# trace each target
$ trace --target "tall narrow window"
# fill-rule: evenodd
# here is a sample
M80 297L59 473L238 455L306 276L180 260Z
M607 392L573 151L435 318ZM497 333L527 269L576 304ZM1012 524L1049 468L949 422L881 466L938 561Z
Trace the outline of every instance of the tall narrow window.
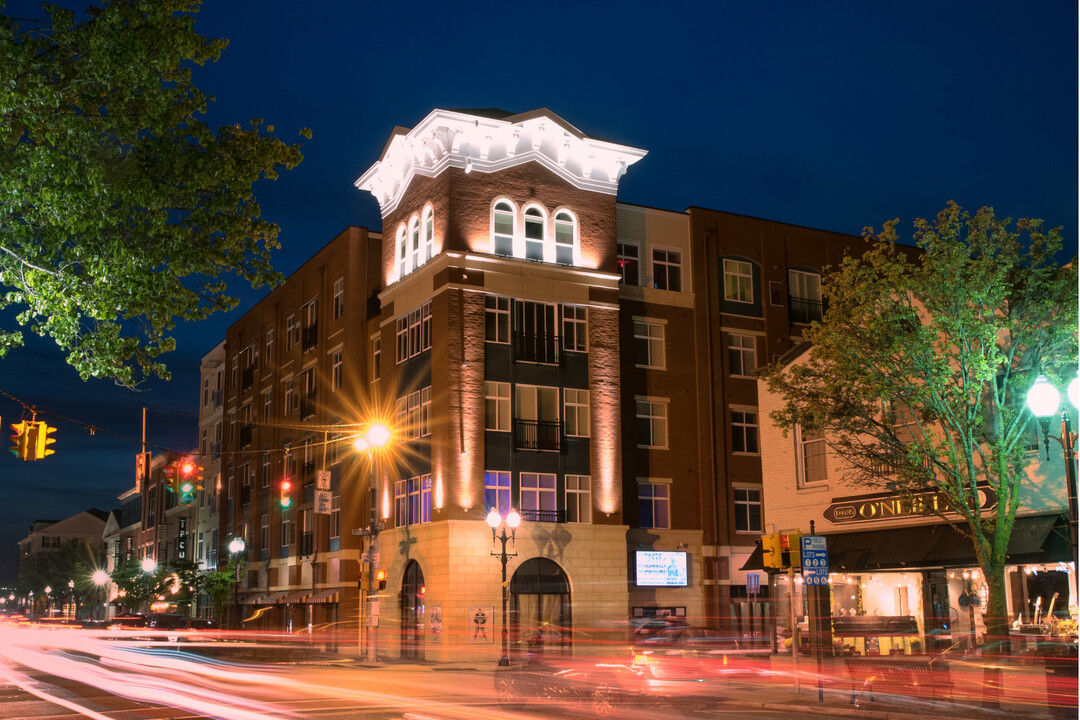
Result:
M664 323L641 318L634 321L635 358L637 366L644 367L662 369L666 368L665 338Z
M565 432L567 436L588 437L590 433L590 423L589 390L565 388L564 393L564 418Z
M409 229L409 242L411 249L411 261L409 264L411 270L418 268L421 262L420 224L418 218L414 217L410 220Z
M431 435L431 386L420 389L420 433L421 437L426 437Z
M681 291L681 253L673 251L658 249L653 249L653 271L654 287L658 289L676 291Z
M510 302L509 298L487 295L485 299L485 341L508 344L510 340Z
M756 366L756 355L755 340L753 336L734 334L728 334L728 355L730 375L746 377L752 376Z
M670 485L666 483L646 482L639 481L638 486L639 514L639 524L641 528L656 529L663 529L670 528Z
M523 301L515 301L513 322L515 346L515 359L519 361L547 364L558 364L560 356L556 305Z
M637 286L640 284L640 267L639 248L637 245L628 243L617 243L617 262L622 278L622 283L626 285Z
M556 475L548 473L527 473L523 472L520 476L520 511L526 518L542 522L555 522L557 518Z
M555 235L556 263L567 265L574 265L574 252L576 244L576 225L574 219L568 212L562 211L555 215Z
M429 207L424 210L422 223L423 229L423 261L427 262L434 256L434 236L433 209Z
M750 262L724 258L723 264L725 301L748 303L753 303L753 283L752 266Z
M757 414L756 412L732 410L731 415L732 439L732 452L739 453L755 454L759 452Z
M514 212L513 207L508 203L503 201L496 204L493 211L493 226L492 230L493 236L493 252L498 255L513 256L513 238Z
M338 278L334 281L333 298L333 319L338 319L342 317L344 313L344 278Z
M561 442L561 430L558 388L527 385L516 385L515 390L515 420L514 425L515 445L516 449L533 450L548 450L559 451Z
M566 522L571 523L591 523L591 481L589 476L575 475L566 475L565 480L565 494Z
M273 360L274 330L271 328L266 331L265 336L265 360L268 367Z
M668 401L645 399L636 399L636 409L638 447L657 448L662 449L668 447Z
M381 379L381 337L374 337L371 341L371 379L373 382Z
M495 431L510 432L510 412L511 408L510 397L510 383L487 381L485 384L486 398L485 429Z
M403 223L398 229L396 234L397 254L397 263L399 271L399 276L403 276L408 273L407 266L407 252L408 254L407 231Z
M501 515L505 516L511 508L510 496L511 492L511 480L509 472L499 471L486 471L485 476L485 501L484 510L485 514L494 507Z
M798 461L802 485L811 485L827 481L826 447L823 433L819 431L808 431L799 426L797 428L796 440L798 447Z
M540 261L544 261L544 242L545 228L544 215L538 207L528 207L525 212L525 259Z
M331 354L332 382L332 390L336 391L341 389L343 385L343 350L336 350Z
M565 350L580 352L587 352L587 311L586 307L564 305L562 309L563 313L563 346Z
M789 300L790 321L797 323L808 323L821 320L823 308L820 289L821 277L818 273L795 270L789 270L788 274L790 295Z

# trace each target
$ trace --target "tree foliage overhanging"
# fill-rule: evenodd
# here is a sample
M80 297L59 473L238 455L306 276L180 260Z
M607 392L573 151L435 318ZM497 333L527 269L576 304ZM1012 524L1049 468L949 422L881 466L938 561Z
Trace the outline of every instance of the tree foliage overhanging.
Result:
M201 37L193 28L201 0L113 0L89 9L81 21L66 9L45 5L43 21L9 18L0 0L0 308L13 308L19 327L0 328L0 357L23 342L23 329L54 339L83 378L108 377L131 387L147 376L170 376L159 356L176 346L171 333L178 320L198 320L236 305L222 277L234 273L254 287L280 282L269 255L278 246L276 225L263 219L252 186L300 163L300 146L283 142L261 121L212 130L202 119L210 98L192 85L192 68L218 59L228 41Z
M990 207L971 215L951 202L933 220L916 220L913 235L920 252L909 252L898 245L897 221L888 222L880 233L865 231L871 248L861 257L848 257L823 280L822 293L828 305L824 318L804 332L811 349L805 361L771 367L766 376L770 390L780 395L784 404L771 418L785 430L799 426L803 433L823 433L830 450L843 459L849 483L879 488L887 485L902 494L941 493L958 514L948 518L970 539L988 585L987 621L990 635L1006 635L1004 572L1008 543L1020 503L1033 427L1024 397L1039 373L1063 387L1077 372L1077 261L1061 267L1061 230L1044 230L1041 221L998 219ZM991 487L998 497L996 508L984 508L979 498L982 487Z

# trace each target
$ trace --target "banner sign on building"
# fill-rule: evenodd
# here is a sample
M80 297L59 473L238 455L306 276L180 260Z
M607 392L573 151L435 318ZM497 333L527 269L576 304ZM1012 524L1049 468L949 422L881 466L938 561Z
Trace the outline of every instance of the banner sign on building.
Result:
M177 556L179 560L187 560L188 541L187 526L187 517L181 517L177 519L179 524L178 530L177 547Z
M951 514L956 512L944 493L936 492L930 492L903 496L890 493L886 493L840 498L834 498L832 503L823 510L822 516L831 523L840 524L877 521L898 518L933 516L940 514ZM996 493L990 486L979 486L978 493L981 509L988 510L995 508L999 500Z

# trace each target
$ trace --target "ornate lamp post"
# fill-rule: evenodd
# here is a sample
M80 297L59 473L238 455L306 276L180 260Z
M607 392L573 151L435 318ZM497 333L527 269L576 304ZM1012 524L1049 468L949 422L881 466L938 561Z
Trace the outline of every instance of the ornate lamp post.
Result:
M51 586L47 586L43 589L46 594L46 608L47 618L51 620L52 616L51 607L51 594L52 590Z
M92 574L91 579L97 589L99 600L104 594L104 589L110 579L107 573L103 570L98 569ZM106 600L101 603L101 611L102 615L105 615Z
M238 588L240 580L240 555L246 550L246 543L242 537L234 537L227 547L234 565L234 623L239 629L241 616L238 595Z
M517 552L507 553L507 540L513 541L516 547L516 530L521 521L521 515L515 510L511 508L504 519L494 506L486 516L486 521L492 529L493 547L496 540L501 541L501 550L497 552L493 550L490 554L500 560L502 575L501 591L502 595L502 621L501 632L502 654L498 662L499 666L509 666L507 612L508 599L507 564L509 558L516 557ZM510 536L507 535L507 526L510 530ZM496 534L496 529L500 529L500 534Z
M1027 394L1026 402L1030 410L1039 420L1043 433L1047 457L1049 461L1049 441L1052 437L1062 446L1065 462L1065 475L1067 487L1072 558L1072 576L1075 583L1077 568L1077 459L1076 450L1077 434L1072 431L1069 405L1062 404L1059 391L1041 374ZM1080 372L1077 378L1073 379L1068 386L1067 395L1074 408L1080 407ZM1061 423L1060 436L1050 436L1049 431L1050 419L1060 410Z
M379 558L378 534L386 527L378 517L378 496L377 492L378 476L376 460L377 452L389 444L392 436L391 430L384 425L375 423L369 426L365 434L355 440L354 445L357 450L368 454L369 464L370 516L369 527L353 530L353 534L369 540L368 549L361 557L361 569L358 573L358 582L362 571L362 564L366 559L368 563L368 631L367 658L369 662L377 662L377 638L379 610L376 576ZM358 617L358 631L362 636L363 618L363 610L361 606ZM362 591L359 599L362 606L364 599Z

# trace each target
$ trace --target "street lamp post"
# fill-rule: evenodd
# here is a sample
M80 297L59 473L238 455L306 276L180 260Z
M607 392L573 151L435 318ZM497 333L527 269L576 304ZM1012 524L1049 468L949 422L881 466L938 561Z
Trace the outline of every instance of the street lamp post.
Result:
M511 508L504 519L494 506L486 516L486 521L492 529L493 547L496 540L501 541L501 550L497 552L493 550L490 554L500 560L502 577L501 591L502 601L502 616L501 635L502 653L498 662L498 666L506 666L510 665L508 649L508 627L507 616L508 596L507 565L509 558L516 557L517 552L507 553L507 541L512 540L516 547L516 530L521 521L521 516L517 511ZM510 536L507 535L507 526L510 530ZM496 529L501 529L497 536Z
M229 543L228 548L234 567L234 621L235 629L239 629L241 616L238 595L238 590L240 579L240 554L244 552L246 544L242 537L235 537Z
M73 615L75 620L78 621L78 603L75 588L75 584L73 580L69 580L68 583L69 592L71 596L73 609Z
M51 620L52 616L51 609L51 594L52 590L51 586L46 586L44 590L46 594L46 614L48 619Z
M1077 434L1072 431L1070 411L1067 405L1062 403L1059 391L1041 374L1028 392L1026 400L1028 407L1039 420L1043 433L1047 457L1049 461L1049 441L1052 437L1062 446L1065 462L1065 476L1067 488L1072 559L1072 576L1075 583L1078 566L1077 550L1077 485L1076 450ZM1068 386L1067 395L1074 408L1080 407L1080 372L1077 378L1073 379ZM1061 423L1060 436L1052 436L1049 432L1050 419L1060 410Z
M157 563L154 558L147 556L142 560L141 567L146 576L146 604L147 614L150 615L151 605L151 574L157 569Z
M100 599L104 594L104 589L109 580L109 576L104 570L98 569L92 574L91 579L97 589L97 598ZM103 601L101 605L101 612L102 616L105 616L106 601ZM98 619L105 619L102 617Z
M379 561L378 535L385 528L384 524L378 517L378 476L376 460L376 453L390 442L392 432L386 426L379 424L371 424L363 436L357 438L354 443L357 450L368 453L369 463L369 488L370 502L369 527L352 531L354 535L369 539L368 550L361 558L361 570L358 574L358 584L365 556L368 563L368 640L366 654L369 662L377 662L377 640L379 612L378 591L376 584L376 574ZM358 618L358 635L362 635L363 619L363 611L361 607ZM360 603L364 601L363 592L360 591Z

